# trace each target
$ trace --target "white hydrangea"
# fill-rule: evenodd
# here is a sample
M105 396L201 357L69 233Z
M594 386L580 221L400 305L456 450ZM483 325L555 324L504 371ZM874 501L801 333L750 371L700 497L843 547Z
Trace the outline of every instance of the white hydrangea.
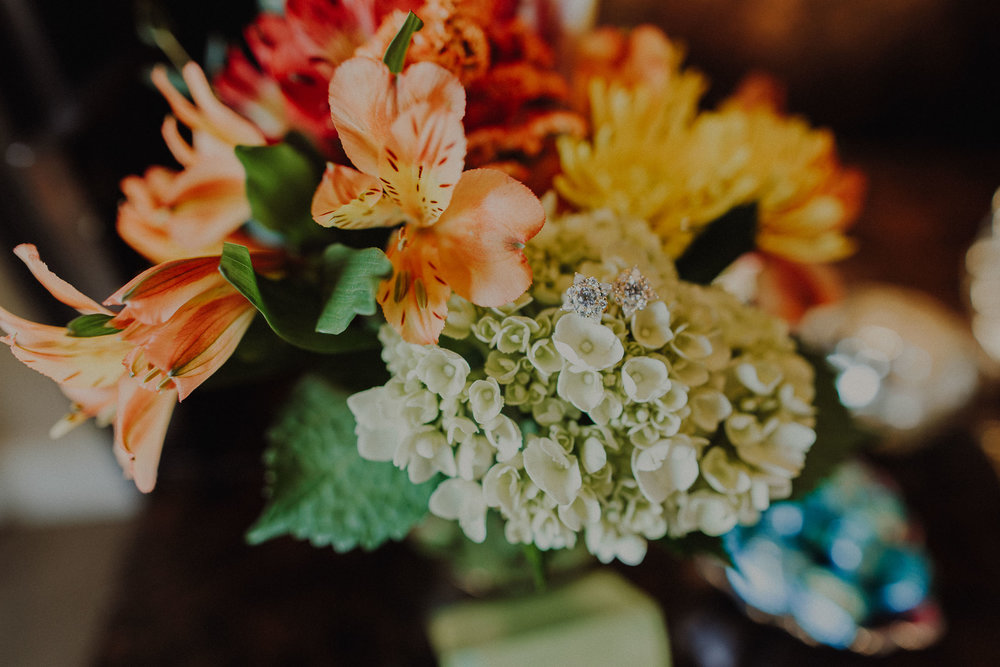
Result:
M487 511L502 515L506 540L551 549L570 547L580 539L598 559L637 563L645 556L648 541L697 531L718 536L739 523L754 523L774 499L786 497L815 439L812 368L796 352L784 324L719 290L683 283L645 223L596 212L551 219L526 250L536 281L526 295L504 308L480 308L452 296L442 347L406 344L389 327L382 328L383 358L392 377L387 384L352 396L348 403L356 417L359 452L368 459L393 461L416 482L443 477L430 500L431 513L457 522L471 540L484 540ZM636 265L660 298L628 317L612 302L600 321L561 311L562 295L578 271L606 283Z

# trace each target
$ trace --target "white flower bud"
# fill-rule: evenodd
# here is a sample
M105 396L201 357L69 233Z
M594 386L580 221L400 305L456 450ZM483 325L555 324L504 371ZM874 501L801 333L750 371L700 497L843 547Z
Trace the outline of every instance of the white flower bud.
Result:
M431 422L438 417L439 412L437 395L424 389L419 389L406 395L403 404L402 413L408 424L415 427Z
M700 466L702 475L712 488L720 493L732 495L745 493L750 490L751 480L744 466L731 460L721 447L714 447L703 456Z
M464 389L466 378L470 370L468 362L460 355L452 351L437 347L431 347L428 352L417 365L416 372L421 381L432 391L443 397L452 397L457 395Z
M406 469L412 482L418 484L428 480L439 471L450 477L455 477L457 470L453 450L443 433L432 427L425 427L417 431L410 433L397 450L392 462L399 468Z
M692 361L681 358L675 361L671 367L671 373L672 377L687 386L692 388L700 386L708 382L711 376L709 371L705 364L700 361Z
M653 400L665 395L671 386L666 365L658 359L643 356L630 358L623 364L621 372L623 387L627 396L632 400L638 402L645 402Z
M768 437L756 443L746 444L737 447L738 454L745 461L760 468L768 473L790 479L799 474L804 466L806 453L815 441L816 435L814 430L797 422L779 423L772 428Z
M586 530L585 539L588 551L605 564L609 563L616 558L627 565L638 565L644 559L647 549L647 541L638 536L633 534L622 535L606 522L602 521L591 525Z
M584 439L580 446L581 461L584 469L587 473L592 474L602 469L607 464L607 453L602 442L599 438L591 436Z
M548 426L559 423L566 416L567 410L572 408L563 401L553 397L543 399L543 400L532 406L532 417L540 426Z
M503 397L496 378L490 377L484 380L477 380L471 384L468 390L468 401L473 413L474 419L480 424L485 424L493 420L502 410L504 403Z
M756 445L762 441L765 435L763 429L754 415L740 412L731 414L726 420L724 428L726 435L730 442L740 449L744 447Z
M592 420L597 424L603 425L607 424L611 421L618 418L622 415L624 408L623 401L616 394L609 391L604 393L603 400L594 408L587 412Z
M738 517L737 511L738 507L728 498L707 489L703 489L692 493L687 497L678 514L679 523L686 528L686 532L692 530L699 530L710 536L719 536L733 529L736 525Z
M690 360L700 360L709 357L712 353L713 348L710 339L706 336L688 331L684 331L677 334L671 343L671 349L682 358Z
M456 449L456 463L458 476L467 480L476 480L481 478L488 470L494 462L494 449L485 437L481 435L475 435L463 441Z
M486 532L485 518L487 509L481 486L477 483L462 479L448 479L439 484L429 499L429 510L435 515L448 520L458 520L460 526L468 538L474 542L481 543L485 540Z
M512 515L518 512L523 501L521 487L521 474L517 468L512 465L499 463L491 467L484 476L482 482L485 501L489 507L499 507L506 515Z
M525 470L531 479L560 505L568 504L574 500L582 485L582 476L576 457L568 454L553 439L531 435L525 447L524 456Z
M379 386L354 394L347 399L347 405L354 415L356 422L355 430L359 453L363 458L374 461L392 461L406 431L401 427L403 423L399 402L392 399L390 390L385 386Z
M742 385L758 396L770 396L775 390L782 379L781 369L777 364L759 361L754 363L746 362L739 363L735 368L736 377Z
M522 434L517 424L510 418L501 414L488 423L482 426L489 443L497 450L497 460L501 462L509 461L520 451L523 440Z
M496 346L499 351L507 354L527 352L531 342L531 335L539 329L539 325L529 318L521 316L513 316L503 319L496 341Z
M527 356L532 365L545 377L561 370L563 363L563 359L556 349L555 345L551 338L546 338L534 342L529 349Z
M569 402L581 411L588 412L599 404L605 393L602 376L599 372L591 370L575 370L571 367L567 367L559 374L557 382L557 392L560 397Z
M557 350L570 365L581 369L602 370L618 363L624 355L624 348L621 342L611 329L588 318L570 312L559 319L555 326L552 339Z
M670 327L671 319L669 311L664 301L656 301L648 305L646 309L636 312L631 319L631 329L634 340L647 349L660 349L674 338L674 334Z
M720 392L712 390L699 390L692 393L689 400L691 408L691 418L700 429L712 433L718 429L719 423L732 414L732 407L728 399Z
M666 439L646 449L634 449L632 455L632 469L640 490L647 499L656 504L663 503L669 495L675 491L686 491L698 478L699 470L697 449L683 435L670 439Z
M442 334L455 339L464 339L469 335L472 326L476 320L476 309L473 304L453 293L448 302L448 309L446 323Z
M568 505L560 505L557 510L560 520L573 531L578 531L585 526L599 521L601 516L601 506L597 497L591 489L583 488L574 501Z
M514 381L515 377L520 369L520 365L517 359L503 354L493 349L488 355L484 368L487 375L494 378L501 384L507 384Z

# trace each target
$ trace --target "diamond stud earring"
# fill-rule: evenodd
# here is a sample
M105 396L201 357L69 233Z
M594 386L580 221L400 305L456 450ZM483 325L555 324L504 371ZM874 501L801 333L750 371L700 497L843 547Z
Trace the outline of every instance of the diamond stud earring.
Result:
M606 309L608 304L607 297L613 287L607 283L603 283L592 277L586 277L576 272L574 279L574 284L566 290L563 296L563 302L562 309L591 319L600 320L603 313Z
M624 271L618 276L612 286L612 295L622 309L623 313L627 318L632 316L636 312L645 309L650 301L656 300L657 296L650 286L649 282L639 271L636 266L631 269Z

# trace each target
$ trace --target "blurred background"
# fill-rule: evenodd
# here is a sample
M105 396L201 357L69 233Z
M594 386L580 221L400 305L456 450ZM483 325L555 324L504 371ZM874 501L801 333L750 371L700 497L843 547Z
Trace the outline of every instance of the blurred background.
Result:
M897 480L912 510L925 524L951 632L935 650L893 658L900 664L932 664L961 655L968 664L990 664L1000 623L1000 486L997 482L1000 405L988 356L966 349L971 313L965 252L987 230L992 195L1000 183L1000 39L1000 4L978 0L604 0L600 22L627 25L651 21L687 45L687 62L710 76L709 102L727 94L748 71L766 70L787 84L789 110L835 131L843 163L864 169L869 181L867 204L854 230L861 250L840 266L849 284L902 287L902 301L931 318L918 329L940 327L944 333L919 342L933 355L960 348L961 363L982 369L978 391L925 384L924 391L960 395L933 426L920 420L906 435L906 451L873 455ZM173 664L234 657L219 651L220 637L252 646L255 627L285 627L286 642L299 644L299 657L317 657L346 639L314 636L338 621L357 629L359 618L373 621L349 646L370 664L415 664L431 661L420 628L395 632L393 642L376 653L359 645L420 607L412 599L388 613L376 600L416 585L404 575L428 566L403 548L392 546L374 555L341 556L286 542L247 550L239 536L259 510L261 417L242 421L239 447L232 431L191 426L220 413L246 410L216 393L195 396L177 411L163 461L161 487L143 499L123 480L110 452L110 432L87 426L54 443L46 434L67 406L56 388L3 353L0 369L0 665ZM121 178L172 162L158 131L167 106L148 82L149 68L164 57L151 38L150 25L169 26L184 50L202 63L219 62L224 43L237 40L258 9L256 2L101 0L71 4L52 0L0 0L0 249L32 241L55 272L99 300L146 266L113 232ZM679 664L784 664L802 656L792 639L758 634L721 595L707 589L686 565L661 554L626 575L663 600ZM72 316L39 288L8 251L0 252L0 304L35 321L64 322ZM241 620L222 620L264 576L287 591L277 598L256 597ZM372 573L379 567L402 573L369 587L336 579L334 572ZM323 609L295 633L286 627L292 613ZM819 652L809 658L838 665L845 655ZM336 595L352 604L351 615L333 609ZM146 662L142 635L161 659ZM913 334L910 319L897 326Z

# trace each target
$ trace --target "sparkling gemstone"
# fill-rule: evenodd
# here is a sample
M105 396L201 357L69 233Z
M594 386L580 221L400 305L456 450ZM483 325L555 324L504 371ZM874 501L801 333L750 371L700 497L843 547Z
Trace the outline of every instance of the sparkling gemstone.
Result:
M633 269L622 272L616 279L612 286L612 294L622 309L625 316L630 317L636 312L645 309L650 301L655 300L657 296L646 278L642 276L637 267L631 268Z
M585 277L580 274L576 274L573 285L564 292L562 309L586 317L599 320L606 309L608 303L607 296L611 289L611 285L599 281L593 277Z

